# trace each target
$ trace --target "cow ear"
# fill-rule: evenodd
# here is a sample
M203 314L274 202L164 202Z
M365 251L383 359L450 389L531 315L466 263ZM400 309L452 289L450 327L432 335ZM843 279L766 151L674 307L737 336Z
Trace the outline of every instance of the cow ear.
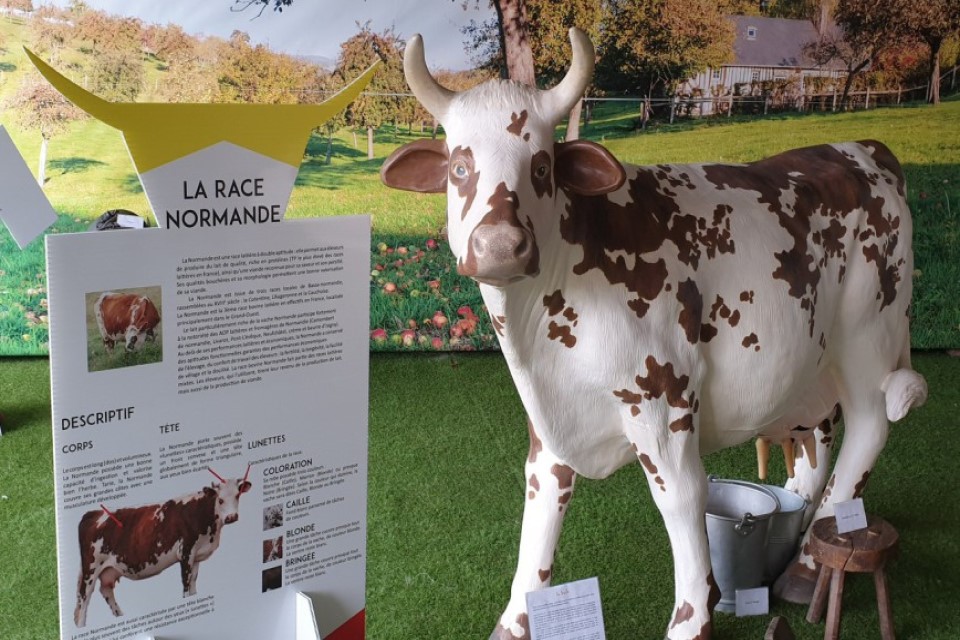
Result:
M602 146L586 140L575 140L569 142L555 143L554 173L558 187L580 195L591 196L603 195L619 189L625 181L626 175L622 165Z
M444 193L447 187L448 153L445 142L438 140L421 140L401 146L390 155L382 166L380 172L381 180L386 186L404 190L429 193Z
M243 481L239 486L239 493L242 494L247 492L252 488L252 484L248 481Z

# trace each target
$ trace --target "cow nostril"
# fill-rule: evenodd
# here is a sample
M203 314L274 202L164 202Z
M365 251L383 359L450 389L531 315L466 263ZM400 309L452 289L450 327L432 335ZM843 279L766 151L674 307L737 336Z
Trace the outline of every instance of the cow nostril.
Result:
M519 258L526 256L529 252L530 248L530 243L526 233L521 232L521 236L514 249L514 255Z

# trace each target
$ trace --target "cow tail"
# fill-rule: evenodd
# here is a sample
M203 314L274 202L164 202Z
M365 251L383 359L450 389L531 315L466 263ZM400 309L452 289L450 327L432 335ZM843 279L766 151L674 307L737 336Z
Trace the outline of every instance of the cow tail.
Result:
M912 369L910 361L910 352L909 335L904 341L904 348L898 363L899 368L886 375L881 384L881 389L885 395L887 416L890 421L896 422L903 418L912 407L922 406L926 401L928 394L928 387L926 381L922 375ZM909 333L909 327L905 330Z

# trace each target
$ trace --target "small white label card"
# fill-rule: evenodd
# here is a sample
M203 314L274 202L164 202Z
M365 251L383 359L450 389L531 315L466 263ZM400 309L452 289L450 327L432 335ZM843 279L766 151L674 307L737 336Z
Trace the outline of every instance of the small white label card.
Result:
M527 593L526 598L530 628L531 640L606 640L598 581L596 577L581 580Z
M0 125L0 218L6 225L17 244L22 250L57 220L56 214L5 128Z
M843 502L839 502L835 504L835 514L838 533L842 534L849 532L867 528L868 524L863 502L862 498L857 498Z
M735 612L737 617L764 615L769 614L769 590L766 586L761 588L745 589L736 590L735 597Z
M117 214L117 223L119 227L128 228L140 229L144 228L144 219L136 215L124 214Z

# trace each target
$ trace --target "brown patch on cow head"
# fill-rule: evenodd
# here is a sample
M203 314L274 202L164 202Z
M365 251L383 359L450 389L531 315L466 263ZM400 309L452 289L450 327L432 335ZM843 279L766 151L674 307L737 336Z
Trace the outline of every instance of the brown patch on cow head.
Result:
M511 115L511 123L506 128L507 131L514 135L521 136L524 127L528 117L528 113L525 109L520 112L519 116L515 111Z
M527 422L528 426L528 432L530 444L529 449L527 461L530 463L535 463L538 455L543 448L542 442L536 433L532 421L528 418Z
M480 172L476 170L474 158L472 151L469 147L464 148L457 146L450 155L449 166L449 182L457 188L458 196L465 199L461 215L461 219L465 218L476 196Z
M551 172L551 159L549 154L546 150L541 150L532 155L531 162L531 181L538 199L545 195L553 197L553 182Z
M685 601L677 610L674 618L670 626L671 629L693 618L694 612L693 606L689 602Z
M503 286L527 276L536 276L539 272L539 250L532 232L520 222L517 212L520 204L517 193L508 189L504 182L500 182L488 200L489 210L472 231L468 240L466 258L461 256L457 266L458 273L495 286Z
M551 472L557 479L560 491L572 488L575 475L575 473L572 468L566 465L558 464L554 464L551 468Z
M676 295L678 302L682 305L679 317L679 323L689 342L695 344L699 341L701 330L703 300L697 285L693 280L688 278L686 281L679 283Z

